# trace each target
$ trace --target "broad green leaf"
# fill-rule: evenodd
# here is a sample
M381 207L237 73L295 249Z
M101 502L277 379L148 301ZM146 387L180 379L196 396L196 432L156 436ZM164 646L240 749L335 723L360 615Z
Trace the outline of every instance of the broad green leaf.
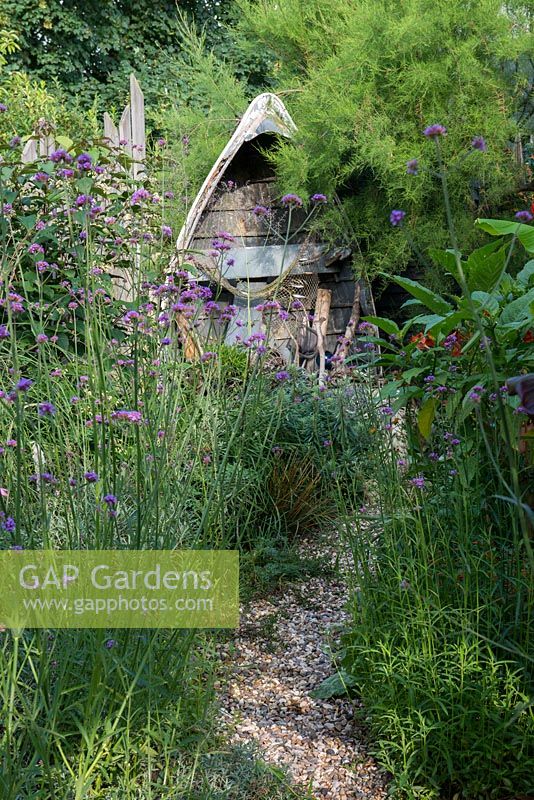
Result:
M333 675L322 681L318 688L311 692L311 696L318 699L328 699L333 697L346 696L348 690L356 686L356 679L349 673L342 669Z
M470 291L478 291L489 292L498 284L504 268L506 257L506 248L495 249L495 242L491 243L474 251L467 260L466 265L467 284Z
M506 305L501 314L500 321L503 324L517 322L524 319L527 319L531 313L530 306L534 299L534 287L524 295L518 298Z
M523 286L528 286L530 279L534 274L534 260L529 260L525 265L521 271L517 275L516 279L519 284Z
M28 215L19 217L19 221L28 231L34 228L35 224L37 220L37 215L35 214Z
M438 264L443 267L449 272L456 274L457 266L455 251L450 249L444 250L434 248L430 248L428 252L431 258ZM461 259L461 253L457 251L459 255Z
M430 315L419 315L412 319L412 324L419 324L425 326L425 334L433 327L438 326L444 321L445 317L435 314Z
M56 144L60 147L68 151L73 145L73 141L69 137L65 136L55 136Z
M437 314L445 315L452 310L451 305L439 295L433 292L417 282L402 276L393 276L392 279L394 281L420 302L432 311Z
M402 385L403 382L400 380L393 380L385 384L382 388L378 390L378 394L381 399L385 398L389 399L396 394L398 390Z
M416 368L411 368L407 370L402 373L404 381L408 382L414 377L416 377L424 372L428 371L428 367L414 367Z
M436 409L438 404L436 399L431 397L426 400L421 407L418 414L417 421L418 428L421 434L425 439L429 438L431 431Z
M397 335L401 332L398 326L394 321L384 318L375 316L367 316L362 318L363 320L372 324L389 334L393 334Z
M501 220L477 219L476 224L484 230L492 235L517 235L527 252L534 253L534 228L533 226L511 221Z
M499 304L497 299L494 295L484 291L474 291L471 296L474 302L478 304L482 309L486 310L492 314L496 314L499 309Z
M85 177L77 180L77 188L80 193L89 194L93 186L93 178L89 177Z
M438 333L446 336L463 322L468 319L472 319L472 315L470 309L461 310L455 311L449 314L438 323L429 329L429 333L435 337Z

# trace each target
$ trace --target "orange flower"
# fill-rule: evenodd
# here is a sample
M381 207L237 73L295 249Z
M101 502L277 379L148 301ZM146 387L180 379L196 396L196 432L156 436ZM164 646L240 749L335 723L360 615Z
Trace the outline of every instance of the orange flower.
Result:
M534 332L531 328L524 336L522 340L525 343L533 343L534 341Z
M417 343L416 345L417 349L422 350L427 350L435 346L435 339L430 335L426 335L426 337L423 333L419 333L412 336L410 340L411 343Z

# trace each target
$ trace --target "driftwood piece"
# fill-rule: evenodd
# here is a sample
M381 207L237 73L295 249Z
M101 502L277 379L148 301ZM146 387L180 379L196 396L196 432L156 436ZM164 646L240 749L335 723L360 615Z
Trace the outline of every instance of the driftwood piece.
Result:
M360 317L361 309L360 303L361 289L361 283L357 282L354 288L354 296L350 318L346 328L344 336L336 349L336 354L341 364L346 358L352 345Z
M317 346L319 357L319 383L323 384L326 372L325 355L325 342L327 331L330 309L332 293L330 289L318 288L314 317L314 325L318 338Z
M179 337L183 344L183 350L186 361L198 361L203 353L198 337L193 330L191 325L186 316L182 312L177 312L175 318L176 325L179 332Z

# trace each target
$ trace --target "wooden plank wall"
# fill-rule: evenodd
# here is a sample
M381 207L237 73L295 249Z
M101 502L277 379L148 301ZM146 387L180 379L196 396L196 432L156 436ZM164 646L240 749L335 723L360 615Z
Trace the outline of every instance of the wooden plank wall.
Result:
M192 245L193 249L206 250L211 249L211 243L220 231L225 231L234 236L238 245L246 247L259 247L267 245L281 245L287 232L288 211L277 202L276 189L273 178L261 181L251 182L229 190L223 182L222 190L215 198L202 216ZM290 233L294 233L298 230L305 218L305 211L298 209L292 210ZM253 213L256 206L262 206L272 210L268 217L257 216ZM306 234L303 232L291 241L297 243L304 240Z
M331 352L335 350L339 337L344 335L347 325L350 319L354 297L355 284L350 257L339 263L340 270L335 275L321 275L319 287L331 290L331 305L326 337L326 349Z

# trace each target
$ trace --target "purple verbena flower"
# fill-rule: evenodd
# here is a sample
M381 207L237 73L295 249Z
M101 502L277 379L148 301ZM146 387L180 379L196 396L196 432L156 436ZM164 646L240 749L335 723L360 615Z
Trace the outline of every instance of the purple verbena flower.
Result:
M270 215L270 209L262 205L256 205L253 210L253 214L258 217L266 217Z
M79 155L76 160L78 165L79 169L89 171L92 167L93 159L89 153L84 152Z
M406 215L406 212L402 210L392 210L390 214L390 222L392 226L396 226L400 225Z
M25 392L29 390L33 384L32 379L21 377L15 386L15 390L19 392Z
M281 204L286 206L290 206L301 207L303 204L303 200L297 195L292 193L284 195L281 199Z
M140 424L142 421L142 416L141 412L137 411L129 410L121 410L112 412L111 417L112 420L124 420L133 424Z
M44 247L40 244L35 242L31 244L30 244L28 248L28 253L33 255L39 253L44 253Z
M313 195L312 194L311 200L313 203L320 204L326 204L328 201L326 195L325 195L321 193L317 193Z
M30 480L34 479L34 483L35 481L40 480L45 483L53 485L57 484L58 480L52 473L48 472L44 472L37 476L30 476Z
M66 163L71 163L73 159L71 155L64 149L60 148L60 149L56 150L49 155L49 160L55 163L63 162Z
M16 528L16 524L14 519L10 515L3 520L2 525L3 530L9 533L15 532Z
M419 164L418 159L414 158L409 160L408 161L406 165L406 171L408 175L417 175L418 173L418 168Z
M410 483L416 488L420 489L424 489L425 487L425 480L424 476L420 475L410 479Z
M528 209L517 211L514 217L521 222L530 223L534 218L532 214Z
M472 148L481 152L486 152L488 148L487 149L487 144L484 138L480 135L474 137L471 142L471 146Z
M94 201L94 199L91 195L81 194L75 200L75 205L78 207L91 205Z
M84 472L84 478L90 483L96 483L99 479L99 478L98 474L94 471L91 470L89 471Z
M433 124L424 129L423 134L428 138L434 138L436 139L441 136L445 136L447 133L446 127L440 124Z
M56 409L54 405L49 401L45 401L38 404L38 412L39 416L54 416L56 413Z
M131 205L139 205L145 200L151 199L151 194L145 188L140 188L134 192L131 198Z

